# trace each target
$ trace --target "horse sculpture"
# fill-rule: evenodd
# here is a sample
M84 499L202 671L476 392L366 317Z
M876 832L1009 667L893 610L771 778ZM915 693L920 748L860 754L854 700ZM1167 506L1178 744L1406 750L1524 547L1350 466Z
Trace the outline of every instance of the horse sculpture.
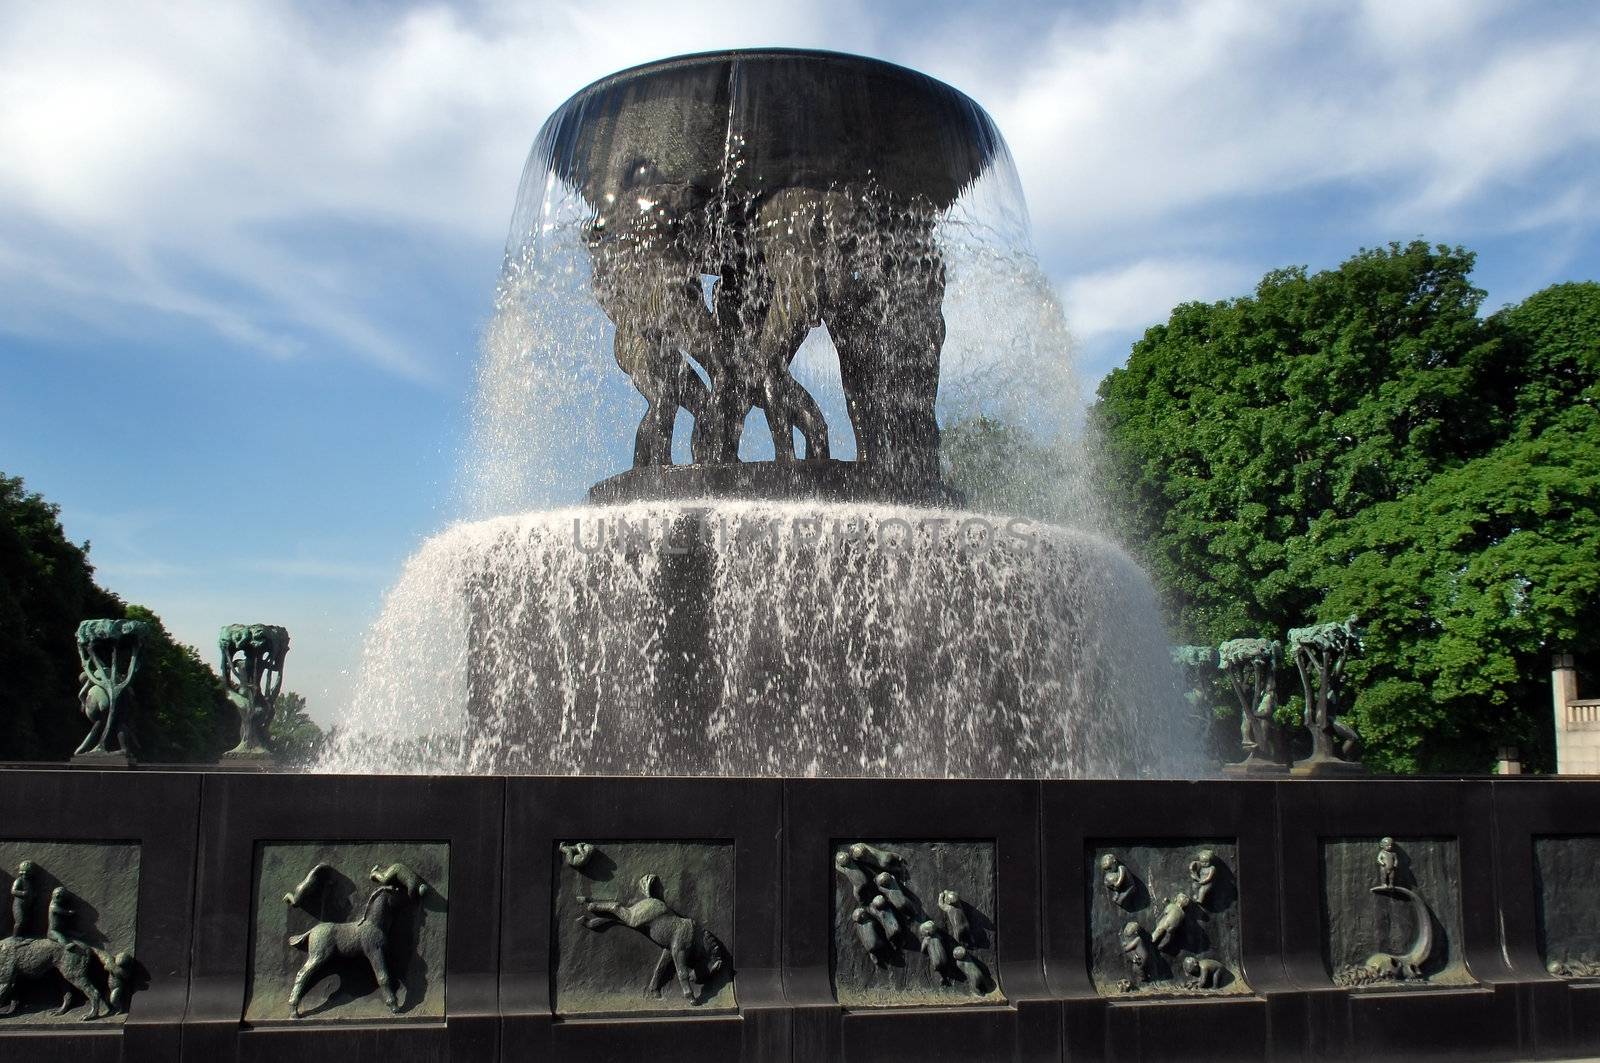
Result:
M391 1012L398 1012L399 1008L388 970L385 955L394 912L406 897L406 892L398 886L386 883L370 892L361 918L345 922L320 922L310 930L289 939L290 947L307 950L308 958L295 977L289 1000L291 1017L301 1018L299 1003L315 975L330 960L363 957L370 966L385 1003Z
M678 913L665 902L660 877L648 873L639 879L640 896L628 903L617 901L583 901L587 915L579 917L578 922L587 929L599 932L617 924L639 931L663 950L645 991L659 996L668 979L675 972L685 998L691 1003L697 1002L693 982L697 980L703 985L729 965L729 959L724 946L713 934L693 920Z

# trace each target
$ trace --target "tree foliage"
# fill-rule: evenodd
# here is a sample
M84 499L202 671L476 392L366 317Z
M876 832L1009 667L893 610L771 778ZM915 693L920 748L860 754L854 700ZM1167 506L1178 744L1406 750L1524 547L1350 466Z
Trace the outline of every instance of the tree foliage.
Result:
M287 764L305 764L314 758L326 740L326 735L309 717L306 698L296 692L284 690L279 697L270 732L272 746L281 761Z
M1082 432L1062 430L1046 436L1027 426L1011 423L982 413L947 424L941 432L942 480L957 492L965 506L977 511L1097 528L1103 521L1090 480L1092 471L1083 459Z
M1358 614L1368 629L1365 651L1349 670L1358 691L1349 720L1363 736L1373 765L1401 771L1483 769L1501 744L1519 743L1537 764L1550 765L1548 655L1555 649L1600 657L1600 515L1600 391L1600 284L1559 284L1485 320L1477 314L1484 294L1469 281L1474 256L1463 249L1414 243L1361 252L1336 269L1313 275L1294 268L1268 274L1249 298L1180 306L1134 346L1128 364L1102 381L1093 417L1124 536L1147 563L1185 639L1212 642Z
M0 476L0 684L0 699L4 699L4 726L0 728L0 759L63 758L71 753L86 730L76 709L79 667L72 637L80 620L96 616L121 616L122 603L94 583L86 549L67 540L60 526L57 507L26 491L20 479Z
M1029 431L982 414L948 426L943 430L940 445L944 481L961 494L971 506L999 512L1034 515L1050 508L1049 493L1041 487L1062 479L1061 459L1053 450L1039 443Z
M154 633L143 649L140 671L129 692L134 701L134 736L140 759L157 762L210 760L221 750L236 722L216 675L191 648L173 641L154 612L124 602L96 584L86 545L71 544L59 522L59 508L25 489L21 479L0 476L0 682L0 705L5 711L0 733L0 760L64 760L70 756L88 729L78 706L79 672L74 636L79 621L100 616L149 620Z

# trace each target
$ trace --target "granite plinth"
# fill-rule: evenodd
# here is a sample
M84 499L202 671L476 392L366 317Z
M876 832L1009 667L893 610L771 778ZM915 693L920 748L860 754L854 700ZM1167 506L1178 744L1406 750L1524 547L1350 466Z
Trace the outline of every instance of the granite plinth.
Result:
M605 1058L792 1060L929 1058L1022 1059L1562 1058L1600 1052L1594 961L1600 882L1586 872L1600 841L1600 782L1525 778L1458 780L1228 780L1203 782L353 777L241 773L0 769L0 803L14 818L0 837L7 860L31 858L84 901L90 930L136 955L148 978L119 1018L41 1025L42 985L20 1015L0 1015L0 1056L35 1060L393 1059L438 1060ZM369 888L363 871L391 860L409 862L439 889L401 950L411 962L400 1016L375 1005L359 970L334 973L307 1000L317 1017L293 1021L258 991L282 987L289 961L257 962L314 917L281 901L308 863L332 863L343 878L328 917L347 917ZM997 990L942 999L920 950L901 949L910 977L862 980L837 917L850 886L831 864L837 850L860 842L907 860L906 880L934 921L943 889L957 890L984 937L974 942ZM1379 893L1378 840L1391 836L1404 856L1394 884L1422 892L1440 937L1420 984L1337 985L1338 969L1414 942L1417 927L1396 897ZM1173 896L1213 886L1165 947L1166 987L1129 994L1116 985L1118 920L1133 919L1154 933ZM718 936L732 961L692 1004L673 999L672 933L677 916ZM1109 852L1128 865L1151 894L1113 908L1098 862ZM1215 959L1231 976L1213 992L1178 984L1185 958ZM663 899L601 929L578 926L591 902L636 904L654 894ZM581 875L560 847L587 840L606 857ZM646 999L653 971L666 976L664 997ZM136 886L126 855L138 851Z

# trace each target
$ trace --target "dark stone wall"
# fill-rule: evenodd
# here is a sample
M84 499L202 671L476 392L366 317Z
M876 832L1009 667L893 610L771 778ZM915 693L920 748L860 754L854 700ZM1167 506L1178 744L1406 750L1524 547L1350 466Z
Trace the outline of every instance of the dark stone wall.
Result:
M1176 783L570 778L386 778L197 773L0 770L0 882L27 858L81 899L84 930L119 948L128 936L145 976L125 1015L85 1022L81 997L60 1021L39 1022L40 1007L63 992L56 974L17 979L23 1009L0 1015L0 1058L85 1061L611 1059L1483 1059L1576 1057L1600 1052L1600 972L1587 969L1600 938L1600 782L1572 780L1301 780ZM847 913L860 903L832 856L856 840L903 856L907 883L936 922L940 889L957 889L984 939L973 947L996 983L983 997L929 978L924 955L903 946L904 968L868 969ZM300 1021L286 1017L286 994L301 955L286 940L319 918L348 918L371 891L370 868L398 861L421 873L434 892L402 921L394 945L401 1014L391 1016L359 964L317 980ZM1226 871L1204 911L1163 955L1170 968L1188 955L1217 959L1235 976L1221 987L1122 993L1118 921L1131 916L1152 932L1168 897L1196 886L1189 864L1206 848ZM1438 949L1417 978L1340 987L1336 967L1412 942L1416 926L1377 885L1376 839L1394 836L1408 860L1398 880L1427 899ZM730 963L714 977L695 972L696 1001L686 1001L676 980L675 950L705 929L722 942ZM635 901L644 875L660 880L637 925L581 926L590 901ZM1144 884L1131 912L1110 902L1096 860L1113 851ZM293 907L281 899L319 861L335 868L327 900ZM560 844L591 841L601 856L584 871L565 862Z
M1534 842L1538 947L1550 973L1571 977L1600 977L1600 897L1595 884L1600 874L1600 835L1539 837Z

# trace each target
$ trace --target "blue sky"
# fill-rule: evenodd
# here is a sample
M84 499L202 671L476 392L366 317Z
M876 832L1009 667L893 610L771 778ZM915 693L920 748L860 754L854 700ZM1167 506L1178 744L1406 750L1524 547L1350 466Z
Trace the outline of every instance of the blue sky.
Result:
M89 541L103 584L155 610L208 656L219 624L260 619L292 628L289 680L325 718L345 699L362 632L408 553L452 518L479 332L486 323L521 164L542 119L571 92L606 72L665 55L723 47L789 45L861 52L920 68L969 92L995 116L1017 159L1040 259L1063 299L1088 382L1122 360L1132 339L1180 301L1243 294L1271 267L1330 267L1361 247L1420 236L1475 248L1490 310L1559 280L1600 278L1600 4L1436 0L1273 3L1215 0L1075 4L661 3L40 4L0 2L0 467L59 503L69 535Z

